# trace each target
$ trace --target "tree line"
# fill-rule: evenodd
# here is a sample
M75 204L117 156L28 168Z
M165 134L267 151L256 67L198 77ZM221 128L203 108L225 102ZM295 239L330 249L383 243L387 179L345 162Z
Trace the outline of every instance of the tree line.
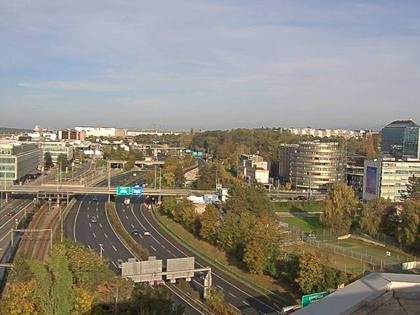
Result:
M25 314L38 315L94 315L109 314L110 310L114 313L125 315L138 315L142 314L153 315L183 315L183 307L173 304L171 292L165 287L152 288L147 285L135 285L131 280L127 280L115 275L108 267L105 261L96 253L70 241L55 245L49 257L45 262L26 259L21 256L15 258L4 293L0 302L0 315L11 315Z

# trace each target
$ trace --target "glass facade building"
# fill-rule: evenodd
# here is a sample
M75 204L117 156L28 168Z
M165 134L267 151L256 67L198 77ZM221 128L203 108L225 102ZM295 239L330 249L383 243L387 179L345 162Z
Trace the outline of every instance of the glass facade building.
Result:
M1 185L7 185L21 180L27 175L37 173L42 162L41 157L41 151L36 144L24 144L20 145L8 144L2 144L0 147L0 181Z
M396 158L409 158L420 159L420 128L417 124L410 120L404 120L400 121L395 121L389 124L382 129L381 134L382 138L381 149L383 156L392 156Z

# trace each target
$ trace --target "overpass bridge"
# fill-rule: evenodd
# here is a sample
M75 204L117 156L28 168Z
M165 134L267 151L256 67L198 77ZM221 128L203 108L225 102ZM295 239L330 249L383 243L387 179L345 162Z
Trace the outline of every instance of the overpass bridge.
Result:
M79 185L66 185L13 185L4 187L0 187L0 192L6 193L23 194L32 194L37 195L41 194L58 195L116 195L116 187L98 187ZM185 196L196 195L213 194L217 191L211 190L201 190L179 189L159 189L143 188L143 195L152 196Z

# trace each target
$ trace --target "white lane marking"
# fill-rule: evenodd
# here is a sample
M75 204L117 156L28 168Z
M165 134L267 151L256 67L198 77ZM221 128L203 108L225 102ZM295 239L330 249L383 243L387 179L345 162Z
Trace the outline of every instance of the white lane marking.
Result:
M131 228L135 229L134 228L134 225L132 224L131 223Z
M156 242L160 245L162 244L156 239Z
M164 249L167 248L163 245L160 246Z
M221 280L230 286L234 288L240 292L253 299L262 305L274 311L278 311L276 309L262 301L254 297L245 291L241 289L235 285L226 280L216 272L213 272L212 275L219 278ZM150 222L145 216L143 212L144 211L140 211L141 214L144 219L157 233L158 234L165 240L181 253L185 256L189 256L186 253L181 250L171 242L158 231ZM203 265L197 262L195 263L201 267L205 267ZM133 212L134 215L139 223L141 222Z
M152 250L156 252L156 249L152 246L150 246Z
M128 216L127 215L125 216L127 220L129 220Z
M99 224L100 228L103 228L102 224L100 222Z
M87 197L85 196L81 201L78 208L75 218L73 226L73 237L75 242L77 242L76 235L76 226L79 213L84 200Z
M233 297L233 298L237 298L237 296L231 293L231 292L227 293Z
M250 304L248 302L244 301L242 301L245 305L250 306Z
M223 290L223 288L221 286L217 285L215 286L221 290Z
M89 223L89 228L92 228L90 221Z
M87 216L88 220L90 216L89 215L88 213Z
M95 239L96 237L96 235L93 231L92 234Z
M116 247L113 245L112 244L112 248L115 249L113 250L117 252L118 251Z
M172 254L172 253L168 248L167 252L170 254Z
M107 239L108 237L108 236L105 232L104 235Z
M117 264L113 261L111 261L111 262L115 268L118 268Z
M92 249L90 245L89 244L87 245L89 250L91 250Z
M241 310L232 304L230 302L229 305L241 313Z

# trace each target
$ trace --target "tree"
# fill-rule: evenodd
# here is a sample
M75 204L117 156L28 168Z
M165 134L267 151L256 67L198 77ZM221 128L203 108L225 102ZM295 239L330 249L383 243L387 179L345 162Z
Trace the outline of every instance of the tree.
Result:
M416 200L420 199L420 177L416 177L414 174L413 176L409 178L409 181L406 188L406 192L401 192L401 196L403 200L405 200L416 199Z
M130 306L131 314L136 314L140 315L142 314L165 315L181 315L184 311L183 307L179 305L175 306L171 299L172 295L168 288L164 286L160 286L155 288L142 284L137 284L134 289L132 294Z
M322 266L319 261L318 257L313 254L306 254L299 257L297 277L295 280L295 282L298 286L300 290L303 294L307 294L318 290L323 280L323 273Z
M206 210L202 214L199 219L200 223L200 228L199 233L202 238L211 242L213 242L216 236L217 228L217 224L219 217L219 213L217 208L213 205L209 204L206 206Z
M61 171L65 171L69 164L66 154L59 154L57 158L57 165L59 165Z
M360 227L363 232L372 236L374 236L378 233L381 226L382 220L383 215L385 210L389 205L389 204L385 199L381 198L381 199L372 200L363 205L360 216Z
M50 169L53 164L52 158L50 152L45 152L44 157L44 165L45 169Z
M243 258L242 259L243 261L247 266L251 273L256 274L262 274L266 264L266 256L264 251L261 245L256 240L252 240L246 244Z
M408 245L413 245L420 237L420 201L409 201L405 203L404 208L401 214L401 223L397 226L396 236L398 240L401 244Z
M325 201L325 210L322 215L321 218L322 223L324 224L334 232L338 234L341 233L348 233L353 222L358 206L358 201L352 188L343 183L339 183L332 186L331 190L329 191Z

